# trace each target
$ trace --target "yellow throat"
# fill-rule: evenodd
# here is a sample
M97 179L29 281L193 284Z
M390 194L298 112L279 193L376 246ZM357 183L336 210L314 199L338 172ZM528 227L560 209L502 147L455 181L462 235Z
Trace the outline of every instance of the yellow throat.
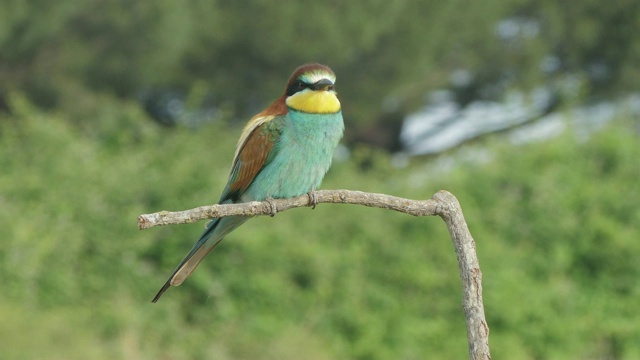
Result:
M298 92L288 97L286 101L287 106L295 110L308 113L337 113L341 108L340 103L336 95L335 91L327 90L319 90L315 91L311 90L307 90Z

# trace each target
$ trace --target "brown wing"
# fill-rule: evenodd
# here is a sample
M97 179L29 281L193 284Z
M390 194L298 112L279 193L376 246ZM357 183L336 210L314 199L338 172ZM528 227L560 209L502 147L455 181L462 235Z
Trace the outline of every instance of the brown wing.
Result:
M245 140L238 147L232 167L227 185L220 199L220 203L231 202L237 201L244 192L251 184L255 178L273 156L274 146L279 139L281 128L281 123L285 117L277 116L262 122L257 122L253 129L246 129Z

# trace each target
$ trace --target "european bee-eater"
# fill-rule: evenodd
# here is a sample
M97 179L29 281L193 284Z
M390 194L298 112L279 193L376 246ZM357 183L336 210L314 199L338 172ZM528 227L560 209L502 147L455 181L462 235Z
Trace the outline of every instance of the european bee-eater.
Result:
M332 161L333 152L343 134L344 128L340 102L335 91L335 74L329 67L319 64L307 64L297 68L290 77L283 94L268 107L253 117L244 128L237 145L227 184L219 200L220 204L235 203L294 197L311 192L318 188ZM178 286L191 274L206 255L228 234L246 221L248 217L232 216L216 219L208 223L203 233L152 301L155 303L170 286Z

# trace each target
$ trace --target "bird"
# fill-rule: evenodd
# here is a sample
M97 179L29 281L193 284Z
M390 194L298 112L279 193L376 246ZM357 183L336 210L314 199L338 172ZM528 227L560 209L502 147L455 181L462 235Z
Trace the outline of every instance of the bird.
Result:
M336 75L328 66L317 63L308 63L295 69L287 82L284 92L268 107L251 118L244 128L238 141L227 183L222 193L218 203L225 204L288 198L309 194L310 202L315 200L313 193L320 185L332 162L333 153L343 135L344 127L341 105L335 89ZM231 216L211 220L191 249L152 300L155 304L169 287L181 285L193 272L206 255L227 235L250 218L243 216Z

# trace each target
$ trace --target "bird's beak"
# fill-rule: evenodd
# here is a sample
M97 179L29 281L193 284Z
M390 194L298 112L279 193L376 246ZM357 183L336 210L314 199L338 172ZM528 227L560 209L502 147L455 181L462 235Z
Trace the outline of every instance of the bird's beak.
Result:
M328 79L324 78L315 83L311 86L312 90L318 91L319 90L324 91L333 90L334 88L334 83Z

